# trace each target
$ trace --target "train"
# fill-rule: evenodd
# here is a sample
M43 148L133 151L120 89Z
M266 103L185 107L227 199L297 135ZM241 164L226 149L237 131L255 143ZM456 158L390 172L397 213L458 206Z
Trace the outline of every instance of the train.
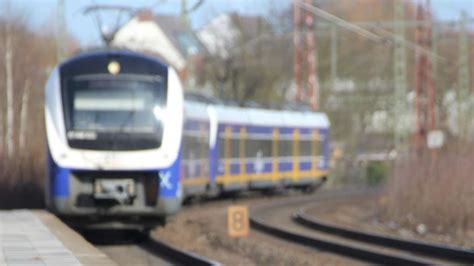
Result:
M295 188L310 190L325 180L329 170L329 131L330 125L327 114L307 111L273 110L227 106L216 102L187 99L178 75L174 69L153 56L121 49L104 49L83 52L68 59L54 68L45 86L45 119L47 140L48 170L45 196L47 208L73 226L84 228L131 228L146 230L165 223L166 218L176 213L186 199L199 196L211 197L249 190L269 190L281 188Z

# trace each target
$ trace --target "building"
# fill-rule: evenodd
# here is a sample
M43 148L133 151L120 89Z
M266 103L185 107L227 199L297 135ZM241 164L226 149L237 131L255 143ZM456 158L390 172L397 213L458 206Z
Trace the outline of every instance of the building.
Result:
M193 78L192 74L197 65L201 60L199 60L205 53L205 48L187 24L179 16L161 15L154 15L150 10L145 10L140 12L117 31L112 42L112 46L130 49L149 53L159 57L177 70L180 76L185 83L189 83Z

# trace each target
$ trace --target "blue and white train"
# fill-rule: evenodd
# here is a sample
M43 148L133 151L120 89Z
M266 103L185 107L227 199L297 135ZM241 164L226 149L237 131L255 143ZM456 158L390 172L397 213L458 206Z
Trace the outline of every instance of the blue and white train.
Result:
M186 101L184 106L185 116L180 160L181 170L181 182L186 196L214 192L218 193L245 190L265 190L283 187L292 187L310 189L319 185L324 180L328 173L329 141L329 122L326 115L322 113L268 110L212 105Z
M184 198L202 195L216 195L227 192L251 189L271 189L279 187L291 187L310 188L319 184L328 174L329 138L329 121L324 113L285 111L275 111L222 106L192 101L184 101L182 86L175 71L157 59L130 51L108 49L99 51L85 52L62 63L53 70L45 89L45 117L48 147L48 172L46 190L47 208L75 225L83 227L112 227L148 229L163 223L168 216L178 211Z

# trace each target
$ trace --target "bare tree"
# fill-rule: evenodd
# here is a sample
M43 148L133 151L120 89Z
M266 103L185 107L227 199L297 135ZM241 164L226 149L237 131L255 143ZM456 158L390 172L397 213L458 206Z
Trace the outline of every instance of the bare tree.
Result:
M25 83L22 96L20 116L20 120L19 139L19 148L22 152L23 151L25 147L25 139L27 123L28 106L29 102L29 89L30 83L28 77L25 82Z
M12 25L10 21L5 24L5 51L4 55L5 59L5 66L6 76L5 80L6 92L6 104L7 108L6 113L7 124L5 137L5 141L7 148L7 158L12 158L14 151L14 117L13 82L13 70L12 59L13 55L12 40Z
M2 104L0 106L0 158L3 157L4 145L4 122L3 118L4 114L3 109L3 101Z
M242 16L235 14L229 14L232 24L232 37L220 37L221 32L215 32L213 38L215 42L210 45L210 54L206 57L207 68L205 72L206 79L216 91L220 98L231 101L241 106L251 101L267 104L284 101L285 90L290 84L289 72L287 63L289 59L288 46L288 36L276 32L268 21L262 17L248 16Z

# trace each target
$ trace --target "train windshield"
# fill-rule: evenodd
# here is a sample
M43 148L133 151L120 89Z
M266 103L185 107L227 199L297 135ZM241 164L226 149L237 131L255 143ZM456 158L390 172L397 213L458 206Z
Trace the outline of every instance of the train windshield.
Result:
M123 75L119 77L107 75L85 75L75 77L66 81L66 89L64 94L66 102L66 123L69 141L96 148L104 147L104 149L122 149L126 150L135 149L154 148L161 143L162 127L162 121L156 114L156 110L161 110L166 102L166 91L162 81L158 76Z

